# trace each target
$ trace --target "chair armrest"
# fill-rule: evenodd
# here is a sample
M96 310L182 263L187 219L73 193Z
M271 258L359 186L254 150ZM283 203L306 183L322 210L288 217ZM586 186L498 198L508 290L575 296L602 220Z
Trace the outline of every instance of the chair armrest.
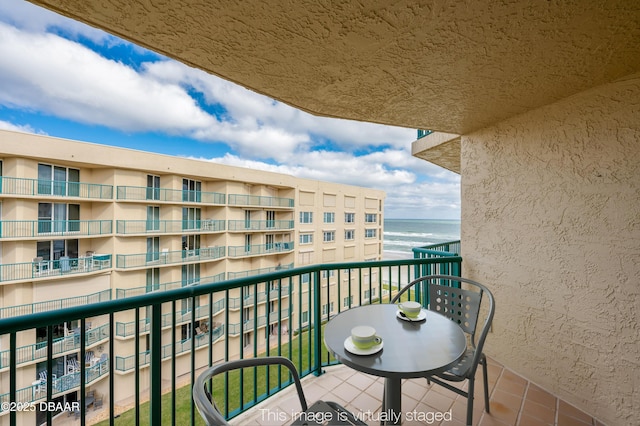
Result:
M276 356L274 357L264 357L235 360L230 361L214 366L208 368L196 378L192 393L194 402L198 411L208 425L228 425L228 423L221 413L216 409L210 393L206 387L206 382L211 378L216 375L233 370L251 367L274 365L281 365L288 368L293 378L301 405L303 411L307 411L308 407L302 388L298 373L294 365L288 358Z

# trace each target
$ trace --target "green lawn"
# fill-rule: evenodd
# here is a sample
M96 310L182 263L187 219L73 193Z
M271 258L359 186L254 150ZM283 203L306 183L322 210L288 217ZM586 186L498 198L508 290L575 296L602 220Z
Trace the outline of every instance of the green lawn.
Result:
M310 360L309 353L315 346L313 342L309 343L309 332L305 331L292 339L291 344L283 343L281 355L293 360L300 373L310 368ZM266 383L267 379L266 368L262 367L255 369L245 369L243 376L243 398L245 403L249 403L260 396L266 393ZM187 425L191 423L191 384L176 389L176 425ZM230 412L239 407L240 395L240 371L229 372L227 386L229 397L229 406ZM224 399L225 389L225 375L221 375L214 379L214 387L213 398L219 408L224 411L225 403ZM171 401L172 395L170 392L162 396L162 412L163 424L171 424ZM114 420L116 425L128 426L135 423L135 410L131 409ZM149 425L149 402L140 404L140 425ZM278 367L269 367L269 388L278 387ZM283 367L280 373L282 384L289 380L288 370ZM195 417L196 425L205 425L196 410ZM271 349L268 355L277 355L277 349ZM109 420L97 424L101 426L109 425ZM254 377L256 382L257 394L254 390ZM322 353L326 357L326 350L323 346ZM302 359L301 368L298 362Z

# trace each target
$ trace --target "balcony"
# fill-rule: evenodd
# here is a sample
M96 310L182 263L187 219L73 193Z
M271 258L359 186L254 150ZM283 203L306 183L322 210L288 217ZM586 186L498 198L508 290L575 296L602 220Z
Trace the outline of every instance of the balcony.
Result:
M267 294L264 290L262 291L252 288L245 288L245 293L242 298L243 300L241 304L240 297L230 298L228 307L231 309L238 309L242 306L246 307L254 305L257 303L261 303L267 301ZM279 289L273 289L269 290L268 299L271 300L278 300L282 298L290 296L290 287L286 285Z
M264 207L283 208L292 209L294 206L294 199L288 198L264 196L233 194L228 194L228 205L233 206L253 206Z
M68 277L69 275L95 273L112 268L111 254L95 254L97 255L75 258L70 258L62 257L57 260L35 260L32 262L27 262L11 264L0 264L0 282L4 282L27 281L45 279L52 279Z
M145 202L154 201L178 204L189 203L207 205L225 205L225 194L221 193L173 189L144 187L126 186L117 186L116 193L117 200L122 201L143 201Z
M124 255L119 253L116 257L116 267L119 269L126 269L163 266L215 260L225 257L225 246L210 247L189 250L167 251L132 254Z
M104 290L102 291L83 296L77 296L68 298L58 299L28 304L18 305L0 308L0 319L24 315L29 315L37 313L62 309L70 307L79 306L111 300L111 290Z
M225 220L204 219L206 220L190 220L186 221L180 220L116 220L116 234L121 235L178 234L187 234L196 233L201 234L208 233L221 232L225 230Z
M173 326L185 324L191 321L192 316L197 320L206 319L208 315L214 316L223 310L225 306L225 300L221 299L213 303L213 308L209 310L209 305L201 305L197 306L194 313L191 309L186 309L176 310L175 313L170 312L162 314L161 328L166 329ZM147 318L138 319L138 326L136 329L136 321L122 322L116 322L116 331L115 333L117 337L126 338L150 332L150 323L151 319Z
M47 342L39 342L39 343L18 347L16 353L16 364L18 365L31 363L46 360L48 355L47 346ZM77 352L80 347L80 331L70 333L69 336L53 339L52 346L52 356L62 355L61 354ZM85 343L85 347L88 348L104 342L109 339L109 328L107 324L94 328L89 328L86 332ZM0 370L10 367L10 358L9 350L0 351Z
M111 201L113 198L113 186L108 185L78 182L58 181L19 178L0 176L0 194L34 197L41 199L50 198L76 198L98 200L106 200Z
M156 291L142 295L36 314L0 320L0 337L7 340L9 366L1 373L10 385L9 392L1 397L1 402L27 402L33 400L33 386L23 375L18 364L12 361L18 358L17 338L22 332L59 323L69 318L80 318L80 342L93 341L85 327L86 319L107 315L106 327L116 326L116 315L129 315L135 319L125 334L140 335L143 329L149 331L149 351L137 351L132 355L117 353L114 336L104 344L108 366L106 371L119 371L109 376L109 389L105 396L104 415L114 419L116 409L120 410L137 396L149 394L151 408L151 424L159 424L161 416L180 416L175 410L161 415L160 406L172 406L161 402L163 389L169 390L168 398L177 394L178 372L174 363L184 363L179 371L189 371L192 383L197 370L218 361L220 356L240 348L243 356L256 356L266 353L290 356L303 376L318 374L333 363L322 343L322 328L316 326L341 311L365 302L365 292L389 295L375 301L386 304L402 284L415 276L423 265L439 265L450 270L459 270L461 257L427 258L387 261L340 263L279 270L266 274L207 284L184 287L162 292ZM269 314L250 312L247 318L242 318L244 307L253 307L252 297L239 299L239 311L224 310L238 292L242 294L245 287L248 292L270 287L269 298L279 293L278 301ZM172 339L174 343L167 343L163 329L176 330L179 324L191 324L190 330L197 331L198 318L206 319L213 327L186 340ZM329 303L330 292L322 290L324 284L340 282L342 297L349 295L347 305L336 299L335 311L322 313L321 307ZM247 395L247 401L241 408L230 400L229 416L233 417L253 407L264 398L260 390L255 396ZM49 401L59 393L58 389L79 385L73 381L66 387L51 379L41 397ZM53 377L52 362L57 343L50 339L43 348L49 376ZM216 302L191 310L175 311L176 305L185 301L194 307L205 295ZM17 421L30 414L3 411L0 416L7 415ZM88 415L85 404L81 402L81 418ZM79 359L84 359L86 350L81 343ZM189 418L178 418L176 424L190 423ZM144 319L134 317L146 311L150 314ZM286 381L279 384L272 383L277 389L288 385ZM115 388L128 390L129 394L116 393ZM189 391L185 403L191 404ZM86 393L81 388L80 399ZM282 297L285 289L289 297ZM130 385L115 385L122 382Z
M214 343L224 335L224 325L219 325L212 330L211 334L202 334L196 335L194 339L190 338L179 341L174 344L163 345L162 350L162 360L172 359L178 355L189 353L194 349L208 347L210 342ZM122 357L116 357L116 371L125 372L135 369L136 361L136 355ZM151 360L150 351L144 351L139 354L137 364L141 367L148 366Z
M253 245L231 246L228 247L228 256L232 258L270 254L274 254L292 251L294 248L294 243L290 241L291 242L282 242L259 245Z
M267 231L293 230L294 226L294 220L248 220L250 221L242 220L228 220L228 231L233 232Z
M15 221L0 221L0 238L4 240L17 239L22 240L32 238L45 239L51 237L64 237L75 238L89 236L97 236L110 235L112 232L112 220L83 220L47 221L42 220L34 221L25 221L17 220Z
M227 279L232 279L236 278L252 276L269 273L283 269L292 269L295 264L291 263L286 265L281 265L274 267L262 268L256 269L237 272L227 272Z
M184 287L190 285L195 285L208 284L223 281L225 273L221 273L213 276L201 277L184 281L177 281L165 283L155 284L127 289L116 289L116 298L118 299L135 296L157 291L164 291Z

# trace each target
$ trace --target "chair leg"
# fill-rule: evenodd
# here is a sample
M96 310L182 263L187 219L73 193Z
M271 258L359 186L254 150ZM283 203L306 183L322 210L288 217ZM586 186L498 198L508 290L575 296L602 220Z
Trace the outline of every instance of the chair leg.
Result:
M489 395L488 386L487 362L487 361L485 356L483 354L481 361L481 362L483 369L484 394L485 402L485 410L488 414L490 411Z
M473 411L474 393L474 387L475 381L473 377L468 379L469 387L468 385L467 404L467 426L472 426Z

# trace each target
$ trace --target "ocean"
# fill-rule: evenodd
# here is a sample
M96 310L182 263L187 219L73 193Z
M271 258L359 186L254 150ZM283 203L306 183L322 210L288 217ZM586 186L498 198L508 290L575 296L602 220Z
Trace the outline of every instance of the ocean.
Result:
M413 257L411 249L417 247L451 241L460 240L460 221L456 220L401 219L384 219L384 246L385 258L408 257Z

